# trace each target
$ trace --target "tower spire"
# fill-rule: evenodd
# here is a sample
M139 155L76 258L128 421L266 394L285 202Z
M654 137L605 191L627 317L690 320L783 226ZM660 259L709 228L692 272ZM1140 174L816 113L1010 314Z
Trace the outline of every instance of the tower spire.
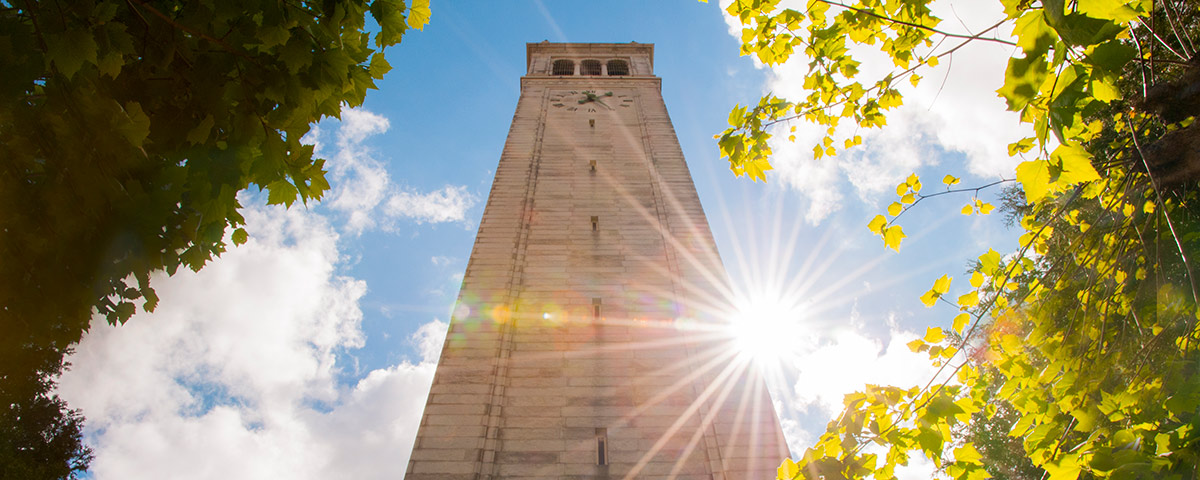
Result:
M787 451L776 414L758 371L736 356L724 323L729 313L727 278L661 94L661 79L653 74L653 44L569 43L528 43L527 69L510 132L502 154L407 471L409 479L584 478L770 478Z

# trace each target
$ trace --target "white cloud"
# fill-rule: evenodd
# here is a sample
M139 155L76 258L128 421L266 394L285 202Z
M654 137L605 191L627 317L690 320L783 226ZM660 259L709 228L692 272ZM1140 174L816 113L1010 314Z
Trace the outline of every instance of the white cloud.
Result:
M336 130L336 152L318 151L323 155L331 155L333 160L329 161L331 190L324 204L344 217L344 231L353 234L376 228L395 230L400 219L419 223L467 222L465 213L476 204L476 198L463 186L448 186L426 193L417 192L410 188L396 186L383 162L375 158L376 152L366 144L370 137L387 132L391 125L387 118L361 108L349 108L342 111L341 121ZM323 149L322 130L315 128L305 138L306 142Z
M1004 102L995 92L1002 84L1006 62L1013 52L1013 48L993 42L977 41L942 59L939 66L919 72L925 77L918 89L910 88L903 79L904 106L888 112L888 125L881 129L867 129L849 133L862 135L864 144L841 153L837 158L812 159L812 147L823 137L824 128L797 122L796 142L787 142L790 125L779 125L772 130L773 163L783 184L796 191L806 203L805 219L815 225L839 209L852 190L858 200L873 204L884 198L904 177L922 167L939 164L942 152L954 152L965 156L965 165L942 165L958 177L964 172L983 178L1010 177L1018 160L1008 157L1006 144L1032 134L1029 126L1019 124L1017 115L1006 111ZM944 19L940 29L977 33L1003 17L1000 5L989 2L938 2L933 5L934 14ZM800 53L786 64L771 68L763 90L784 98L804 99L802 87L809 60ZM867 84L894 70L891 60L869 48L851 48L851 52L862 62L859 80ZM731 36L740 37L740 24L736 18L724 15ZM1012 27L1005 25L995 32L1000 38L1007 37ZM949 39L937 51L944 51L959 42ZM803 2L785 3L784 7L804 9Z
M423 349L419 363L406 362L370 372L354 386L339 385L338 353L364 345L359 302L366 290L365 282L336 274L338 234L321 216L296 209L263 208L245 210L251 236L249 243L230 251L198 273L183 271L172 277L155 277L161 302L155 314L138 314L124 326L95 325L71 358L74 367L61 377L59 393L86 416L88 441L97 454L90 470L95 479L222 478L394 478L402 474L432 377L436 355L429 355L446 325L436 320L422 327L412 339Z
M469 193L465 186L446 186L441 189L424 194L405 191L398 191L389 198L383 210L391 217L402 218L408 218L418 223L466 222L466 211L475 204L475 197Z
M926 354L915 354L905 345L919 336L912 332L892 330L885 349L883 342L852 331L837 332L832 339L821 343L817 348L796 358L794 365L799 374L794 386L794 401L792 406L801 411L809 411L815 407L829 416L842 411L844 397L847 393L862 390L866 384L899 386L905 388L927 382L937 370L930 363Z

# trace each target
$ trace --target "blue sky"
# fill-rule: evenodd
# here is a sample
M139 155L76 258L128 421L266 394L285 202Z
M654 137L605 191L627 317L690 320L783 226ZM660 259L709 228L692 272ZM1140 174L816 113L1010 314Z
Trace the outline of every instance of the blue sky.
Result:
M957 214L970 196L942 197L905 214L901 223L909 236L897 255L865 228L895 197L894 186L913 171L923 176L927 191L936 190L947 172L974 186L1005 176L1015 163L1002 149L1022 132L988 84L1011 52L987 46L964 50L933 72L883 132L861 132L866 144L836 160L812 161L810 141L820 131L800 125L797 144L777 143L774 171L765 184L733 177L711 137L725 128L731 106L753 102L765 92L795 93L805 60L768 71L742 56L718 5L692 1L544 2L434 1L432 22L386 52L393 69L358 109L319 124L309 138L328 162L333 188L320 204L283 209L262 207L263 197L247 195L249 241L199 272L157 278L162 302L154 314L139 314L122 328L96 327L81 344L59 391L89 419L88 440L96 451L93 478L394 478L403 471L441 342L517 100L527 42L654 42L656 75L734 288L787 319L772 392L792 446L803 447L820 433L844 394L868 382L910 385L927 379L929 368L903 346L930 325L948 326L952 308L925 309L917 299L942 273L958 277L951 294L965 293L968 262L991 247L1008 253L1016 239L996 215L984 218ZM961 6L953 12L965 31L995 17L997 6ZM866 64L865 76L889 66Z

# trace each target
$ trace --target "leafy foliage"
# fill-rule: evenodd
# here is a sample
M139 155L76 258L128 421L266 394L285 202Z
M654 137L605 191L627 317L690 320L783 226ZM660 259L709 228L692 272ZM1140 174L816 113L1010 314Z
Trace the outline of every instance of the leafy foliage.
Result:
M917 73L970 42L999 42L1015 46L999 96L1036 132L1032 138L1013 139L1008 154L1023 157L1010 179L979 187L954 189L960 179L945 177L946 191L924 195L916 174L897 186L898 201L867 225L894 250L903 238L887 237L904 211L933 196L972 193L971 201L959 210L963 215L988 215L994 207L978 198L979 190L1004 183L1018 186L1024 198L1008 195L1008 210L1023 231L1018 252L1004 256L992 249L980 256L969 280L974 290L953 300L947 298L951 277L943 275L922 298L926 306L949 305L956 310L950 331L934 327L908 347L927 354L940 371L927 384L907 389L874 386L846 397L846 410L799 460L781 465L778 478L888 478L916 452L930 459L944 475L960 479L987 478L996 464L1012 466L1003 476L1045 472L1044 478L1193 478L1200 465L1200 339L1197 278L1193 259L1200 248L1198 194L1200 183L1200 131L1191 118L1200 108L1200 68L1192 38L1199 22L1194 4L1146 0L1001 0L1006 15L985 31L971 35L942 31L926 0L809 1L805 12L778 8L775 0L740 0L727 9L744 23L742 51L771 66L787 60L800 48L811 61L803 86L808 95L794 101L767 95L754 108L736 107L718 143L735 173L762 179L769 168L768 128L795 121L813 122L828 133L813 149L815 159L836 154L841 123L870 128L886 126L887 111L902 104L897 81L921 82ZM876 80L861 82L849 43L878 50L893 60L896 70ZM985 426L1011 423L1007 434L1021 443L1022 462ZM1011 28L1015 42L984 36L1000 28ZM858 137L841 136L845 149L862 142Z
M0 258L0 333L0 387L5 395L26 399L38 397L41 366L58 363L67 347L80 339L95 312L111 323L125 323L138 309L153 310L159 300L149 281L152 272L174 273L181 267L197 270L228 247L248 240L236 195L252 186L267 191L267 203L289 205L319 199L328 188L322 163L301 140L313 122L362 102L367 90L390 69L382 49L397 44L408 28L422 28L429 18L428 0L320 1L263 1L85 0L81 1L0 1L0 168ZM380 28L374 36L366 31L368 12Z
M64 401L52 394L55 384L54 379L65 366L62 362L64 352L53 352L53 354L39 356L47 363L27 372L37 377L23 379L37 390L31 394L0 388L0 479L58 479L75 478L86 470L92 459L91 450L82 444L83 417L77 411L68 409Z

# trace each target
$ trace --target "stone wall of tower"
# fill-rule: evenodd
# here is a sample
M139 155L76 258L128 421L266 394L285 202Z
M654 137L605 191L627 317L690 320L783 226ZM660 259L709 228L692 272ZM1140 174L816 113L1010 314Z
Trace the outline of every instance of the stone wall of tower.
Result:
M652 75L652 46L635 44L529 44L530 74L522 78L522 91L480 227L408 469L410 479L483 478L769 478L786 452L776 416L760 379L732 357L728 336L720 334L726 296L726 275L660 93L660 80ZM629 76L551 76L547 67L554 58L607 58L629 58L633 68Z

